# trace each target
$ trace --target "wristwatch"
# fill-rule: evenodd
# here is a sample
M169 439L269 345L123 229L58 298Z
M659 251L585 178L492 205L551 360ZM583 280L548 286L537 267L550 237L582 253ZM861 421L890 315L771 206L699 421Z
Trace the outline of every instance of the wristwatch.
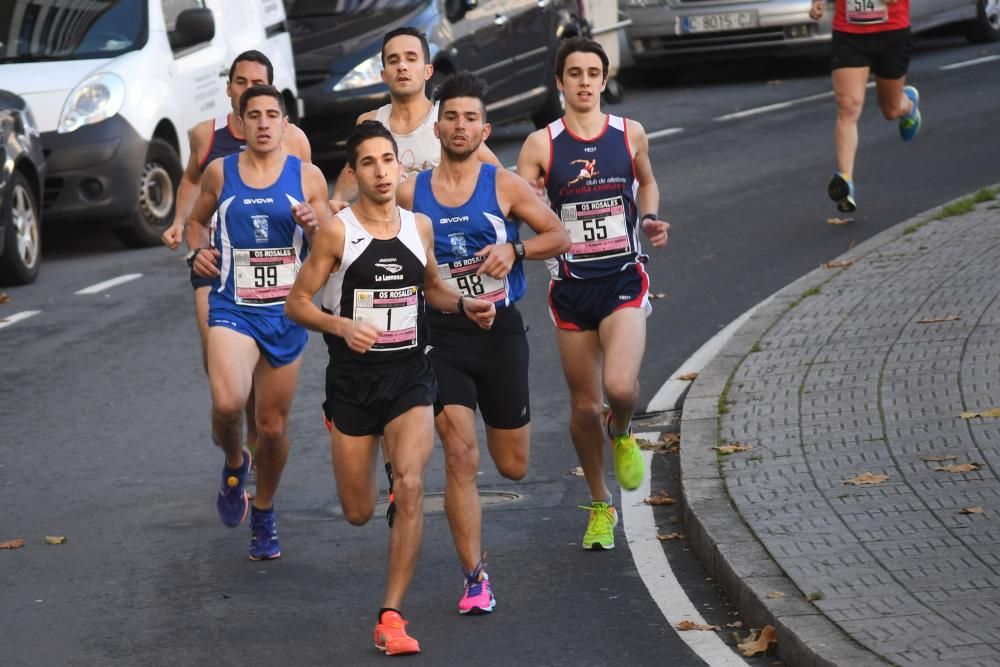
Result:
M206 248L198 247L200 248L195 248L189 251L186 256L185 259L189 267L189 268L193 268L193 265L195 258L198 254L200 252Z
M515 255L515 263L522 261L525 257L525 251L523 243L519 241L509 241L513 247Z
M641 221L643 222L648 219L654 220L654 221L659 219L657 213L646 213L646 214L642 216Z

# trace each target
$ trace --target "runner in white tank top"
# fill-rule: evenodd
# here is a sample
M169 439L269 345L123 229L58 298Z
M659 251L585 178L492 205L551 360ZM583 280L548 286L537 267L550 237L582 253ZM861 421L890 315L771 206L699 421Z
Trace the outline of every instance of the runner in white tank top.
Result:
M436 167L440 162L440 142L434 132L434 126L438 116L439 104L435 102L423 122L414 130L407 134L393 132L390 123L391 104L385 105L377 109L375 113L375 119L391 131L397 144L399 152L399 161L406 178L411 177L422 171Z

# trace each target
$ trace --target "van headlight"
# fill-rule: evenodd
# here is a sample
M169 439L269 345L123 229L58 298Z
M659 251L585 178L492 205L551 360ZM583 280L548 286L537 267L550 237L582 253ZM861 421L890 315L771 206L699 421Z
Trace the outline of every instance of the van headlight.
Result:
M57 129L58 134L72 132L83 126L100 122L117 114L123 105L125 97L125 86L122 78L110 73L102 73L87 78L72 90L63 106Z
M365 87L381 83L381 52L378 52L373 55L356 66L333 87L333 91L338 92Z

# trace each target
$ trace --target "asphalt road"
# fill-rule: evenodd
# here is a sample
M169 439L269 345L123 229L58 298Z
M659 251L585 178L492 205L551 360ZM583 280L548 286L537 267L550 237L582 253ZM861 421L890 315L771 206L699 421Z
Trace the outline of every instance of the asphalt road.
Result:
M325 350L318 336L309 345L290 425L293 448L277 503L284 558L264 565L246 560L248 530L222 528L213 507L220 457L208 438L209 402L183 259L162 249L122 252L107 231L88 229L47 234L45 263L36 285L10 289L0 318L32 309L40 313L0 330L0 540L25 537L25 548L0 552L0 662L7 664L199 664L208 663L365 664L384 659L371 647L371 632L382 589L387 529L378 517L363 529L349 526L339 514L320 409ZM691 68L660 78L646 74L625 77L629 96L609 111L639 119L649 131L684 128L652 142L653 164L661 185L663 214L672 222L671 246L650 259L653 291L666 294L655 303L642 378L644 403L683 360L734 317L803 273L882 229L946 200L1000 180L1000 61L948 71L940 66L1000 52L1000 46L970 47L958 39L922 40L910 77L921 90L925 127L913 145L901 144L895 126L880 119L871 94L862 122L857 174L859 209L850 225L828 226L825 219L838 215L824 190L833 168L833 99L820 99L732 120L714 120L726 114L823 93L829 80L816 61L770 61ZM484 464L481 488L519 496L485 511L485 535L499 607L489 618L460 618L454 611L462 583L443 514L428 513L422 559L405 608L425 653L412 661L432 665L703 664L662 618L632 562L622 534L613 552L586 553L578 545L587 515L575 507L587 497L566 429L567 402L544 301L546 279L542 266L532 266L523 311L530 327L534 433L531 471L523 483L504 482ZM668 554L697 604L713 622L733 618L679 544L667 544ZM491 146L511 165L527 126L500 128ZM91 294L74 294L83 287L132 272L143 277ZM436 451L427 480L428 492L443 488L442 457ZM657 462L653 488L671 483L669 462ZM67 535L64 545L45 545L45 535Z

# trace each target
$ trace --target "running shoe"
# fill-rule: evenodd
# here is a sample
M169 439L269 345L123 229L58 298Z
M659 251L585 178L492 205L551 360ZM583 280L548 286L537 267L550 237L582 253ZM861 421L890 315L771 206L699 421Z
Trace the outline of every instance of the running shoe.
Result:
M590 514L586 531L581 545L584 550L609 550L614 548L614 530L618 523L618 515L616 509L612 506L600 501L594 501L588 506L578 506L582 509L589 510Z
M613 416L609 412L607 422L607 430L612 442L612 450L616 477L621 487L627 490L634 490L641 484L644 474L644 462L637 443L631 432L631 426L626 433L615 436L611 436L611 427Z
M250 453L244 448L243 462L240 468L234 471L225 465L222 472L221 486L217 500L218 513L224 524L230 527L235 527L239 525L246 519L249 509L249 500L245 485L252 458Z
M917 88L908 85L903 87L903 93L912 101L912 108L910 112L899 119L899 130L901 138L904 142L908 142L915 138L919 131L922 123L922 118L919 109L919 92Z
M458 612L463 615L477 615L490 613L495 609L496 603L488 575L484 570L484 564L481 560L472 573L465 573L465 591L458 605Z
M837 203L837 207L839 211L849 213L856 210L855 191L853 181L846 179L841 172L835 172L828 184L828 194L831 200Z
M249 558L255 561L277 559L282 555L275 522L275 513L273 507L268 510L260 510L255 507L251 507L250 522L252 537L249 550Z
M374 641L376 648L384 652L388 655L402 655L419 653L420 649L418 641L407 634L405 628L408 622L397 612L392 610L383 612L378 623L376 624L374 634Z

